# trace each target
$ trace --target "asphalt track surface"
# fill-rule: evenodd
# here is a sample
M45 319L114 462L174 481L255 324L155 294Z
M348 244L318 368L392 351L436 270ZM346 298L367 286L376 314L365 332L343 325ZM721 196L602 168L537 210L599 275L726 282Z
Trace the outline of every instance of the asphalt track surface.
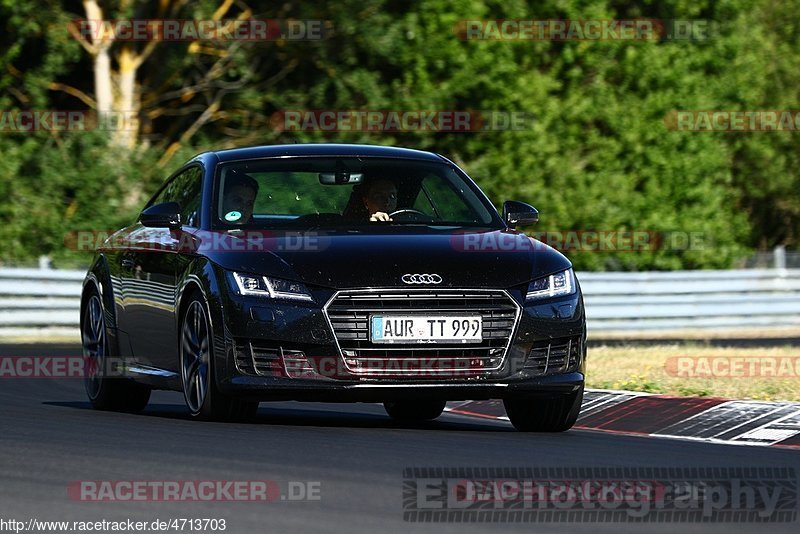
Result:
M80 379L16 378L0 381L0 519L78 521L120 520L149 521L176 518L225 518L228 533L359 532L644 532L718 532L743 531L798 532L798 524L592 523L577 521L561 523L416 523L403 521L403 468L418 467L790 467L800 472L800 452L777 448L721 445L584 431L538 435L518 433L506 422L480 420L447 413L434 422L411 426L393 423L378 404L262 403L256 422L246 424L191 422L179 393L155 392L146 411L138 415L93 411L87 402ZM240 480L319 481L320 500L298 502L84 502L68 497L68 483L83 480ZM0 346L0 356L45 356L75 355L78 347L28 346Z

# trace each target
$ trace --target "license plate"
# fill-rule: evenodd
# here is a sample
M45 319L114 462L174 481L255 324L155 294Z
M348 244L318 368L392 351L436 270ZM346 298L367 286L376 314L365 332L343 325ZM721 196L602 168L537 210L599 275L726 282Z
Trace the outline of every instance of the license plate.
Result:
M482 316L425 316L403 315L371 315L370 320L370 338L373 343L422 343L451 342L474 343L482 341Z

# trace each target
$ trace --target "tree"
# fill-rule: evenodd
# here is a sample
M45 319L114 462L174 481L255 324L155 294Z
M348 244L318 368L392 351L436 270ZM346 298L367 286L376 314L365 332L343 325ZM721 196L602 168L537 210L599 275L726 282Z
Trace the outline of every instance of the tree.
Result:
M704 248L570 254L579 269L659 269L729 267L750 250L781 244L796 246L800 225L798 133L781 132L736 134L671 131L663 120L673 110L712 109L799 109L800 7L771 0L599 2L579 0L531 2L416 0L410 4L381 0L346 0L324 4L213 0L110 1L0 0L0 17L7 30L0 35L0 109L60 109L135 110L134 131L93 133L80 140L67 132L1 135L0 234L18 244L4 251L2 258L29 258L42 252L57 254L63 227L128 220L180 159L203 149L285 142L362 142L411 146L443 153L464 167L498 204L509 197L531 202L543 212L538 230L703 232ZM576 41L558 42L461 40L456 33L459 21L481 19L707 19L721 22L718 36L708 41ZM480 110L529 113L535 119L523 129L472 133L279 131L270 121L277 111L318 110ZM327 37L317 40L155 42L97 41L74 33L74 20L94 17L111 19L172 17L186 20L287 19L324 21ZM114 187L122 191L124 202L109 212L103 204ZM75 191L82 181L103 184L90 197ZM25 242L26 232L37 232L47 244L43 249ZM34 176L38 187L15 185L20 178ZM23 216L36 211L37 222Z

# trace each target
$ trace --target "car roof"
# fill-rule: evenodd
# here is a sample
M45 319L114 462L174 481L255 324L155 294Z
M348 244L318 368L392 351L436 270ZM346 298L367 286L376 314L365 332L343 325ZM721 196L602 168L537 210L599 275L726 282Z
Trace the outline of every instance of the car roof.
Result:
M215 151L211 152L222 162L250 159L276 157L311 156L348 156L381 157L422 160L441 162L446 160L440 156L430 152L398 147L357 144L338 144L311 143L305 144L269 145Z

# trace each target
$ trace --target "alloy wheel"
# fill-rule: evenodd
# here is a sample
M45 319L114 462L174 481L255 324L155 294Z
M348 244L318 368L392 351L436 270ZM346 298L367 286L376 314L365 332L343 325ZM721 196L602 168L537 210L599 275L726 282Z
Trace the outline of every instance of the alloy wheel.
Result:
M87 394L90 399L96 399L100 393L102 382L102 375L106 362L106 345L105 324L102 307L99 296L95 294L90 297L85 309L82 333L82 341L84 361L84 382Z
M208 324L204 307L200 301L193 301L189 306L184 317L181 339L181 374L184 393L188 407L193 414L199 413L205 401L209 388L209 377L210 353Z

